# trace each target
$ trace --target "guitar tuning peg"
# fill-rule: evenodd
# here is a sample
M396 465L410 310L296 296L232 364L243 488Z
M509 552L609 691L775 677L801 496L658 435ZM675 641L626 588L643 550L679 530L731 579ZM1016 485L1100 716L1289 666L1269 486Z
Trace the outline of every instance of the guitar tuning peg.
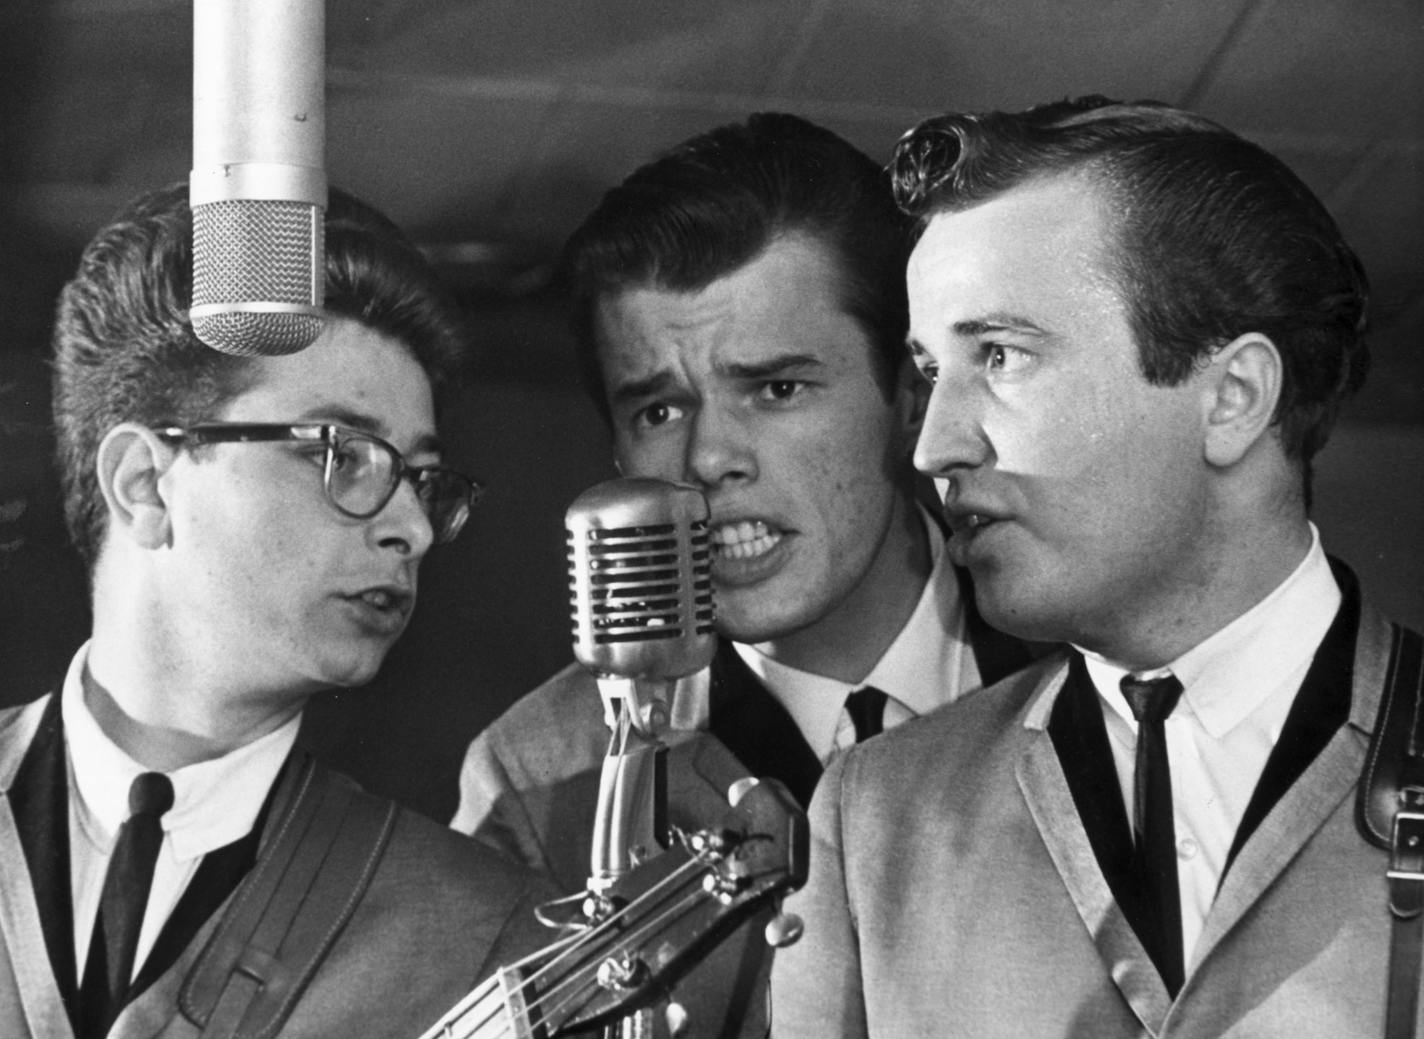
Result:
M766 942L774 948L783 948L795 943L804 933L804 921L794 913L779 912L766 925L764 933Z
M669 1002L664 1010L664 1014L669 1034L675 1039L687 1033L689 1022L689 1015L683 1006L676 1002Z

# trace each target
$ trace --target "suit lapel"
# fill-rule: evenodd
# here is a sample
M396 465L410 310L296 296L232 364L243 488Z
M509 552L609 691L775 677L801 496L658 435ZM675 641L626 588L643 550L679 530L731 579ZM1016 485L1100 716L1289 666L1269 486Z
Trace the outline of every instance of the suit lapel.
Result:
M1294 762L1295 780L1290 782L1281 774L1293 764L1276 760L1281 756L1300 758L1301 751L1277 747L1267 765L1237 837L1229 869L1221 883L1192 958L1195 964L1207 957L1355 789L1364 764L1369 730L1382 693L1381 662L1386 659L1390 628L1384 619L1362 604L1353 574L1332 561L1342 592L1341 609L1316 654L1286 726L1288 731L1297 714L1296 707L1308 708L1296 725L1297 742L1308 739L1319 740L1326 724L1334 730L1313 760ZM1253 830L1250 810L1261 816ZM1283 729L1281 744L1290 733Z
M1358 592L1352 577L1344 582L1341 605L1317 652L1288 713L1282 729L1245 810L1227 858L1226 873L1255 830L1319 755L1348 718L1356 638L1360 615Z
M0 874L7 879L0 887L0 927L25 1015L35 1035L71 1036L67 1007L73 1003L76 989L71 898L68 886L68 824L66 768L57 696L49 696L11 715L15 731L10 733L0 770L6 795L0 802ZM39 948L47 949L46 958L35 956Z
M1221 883L1188 966L1189 973L1204 960L1259 899L1352 792L1359 777L1366 749L1364 740L1350 728L1343 728L1270 812L1244 846Z
M251 831L247 836L208 855L163 931L135 985L143 984L143 989L125 1007L110 1032L109 1039L153 1039L160 1036L196 1036L201 1029L192 1007L185 1011L180 1002L180 991L196 968L200 956L204 955L217 927L230 908L242 881L251 873L251 866L295 815L302 776L310 757L306 751L295 746L278 774ZM205 881L198 887L205 868L211 870ZM213 910L204 918L199 918L205 906ZM173 924L178 915L185 918L183 923ZM216 864L208 868L208 860L216 858Z
M766 689L741 659L729 641L721 638L711 667L709 731L731 751L754 776L771 776L783 782L802 807L806 807L822 772L822 765L787 711Z
M1192 955L1189 974L1251 908L1354 789L1364 762L1368 730L1379 702L1389 624L1361 603L1353 576L1336 567L1343 594L1341 610L1317 653L1297 700L1289 746L1272 755L1242 824L1238 845ZM1074 796L1084 797L1107 782L1092 763L1079 759L1088 754L1109 754L1105 747L1094 748L1091 732L1069 736L1060 730L1073 712L1074 683L1090 681L1066 665L1052 679L1063 684L1053 704L1031 709L1026 726L1049 730L1033 739L1019 769L1019 781L1030 810L1065 885L1117 985L1145 1025L1156 1032L1170 1004L1165 988L1127 921L1110 882L1124 840L1131 841L1116 784L1100 798L1115 804L1118 811L1090 812L1091 838ZM1340 689L1352 689L1349 702L1341 702Z
M1132 869L1133 837L1122 796L1099 700L1080 654L1073 651L1064 685L1053 704L1047 729L1074 804L1101 871L1118 905L1130 909L1140 896Z
M1099 711L1096 726L1088 725L1071 732L1066 727L1090 706L1096 709L1096 695L1076 653L1073 662L1051 672L1049 682L1033 696L1025 726L1032 731L1028 748L1016 771L1020 788L1050 856L1108 974L1138 1018L1154 1034L1161 1028L1171 1001L1166 988L1114 894L1114 885L1122 892L1131 837L1116 778L1102 773L1113 768ZM1074 797L1093 797L1089 831Z
M181 1012L179 1006L179 989L191 971L198 957L204 950L221 916L215 912L202 926L174 963L125 1006L111 1029L108 1039L152 1039L159 1036L197 1036L200 1030L198 1025L189 1021Z
M131 993L141 993L154 983L192 944L193 936L203 930L204 923L214 918L255 862L257 849L275 793L282 785L282 771L278 776L249 832L231 843L206 854L164 925L133 983ZM293 757L289 755L283 771L291 765Z

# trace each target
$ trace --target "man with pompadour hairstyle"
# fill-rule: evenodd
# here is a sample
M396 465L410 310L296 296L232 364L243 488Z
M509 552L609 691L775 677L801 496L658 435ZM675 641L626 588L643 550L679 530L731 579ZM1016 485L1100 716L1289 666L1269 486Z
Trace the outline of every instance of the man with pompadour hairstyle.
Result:
M1327 556L1309 516L1311 462L1367 368L1365 273L1325 208L1280 160L1212 121L1167 105L1091 97L1014 112L954 113L927 120L901 139L890 165L898 203L916 220L917 240L908 264L909 350L932 391L914 460L942 489L952 558L973 573L977 603L987 620L1018 636L1068 644L1025 670L837 760L824 778L812 808L811 877L787 907L805 917L805 938L775 963L776 1036L1181 1037L1415 1036L1418 960L1388 988L1392 920L1386 899L1387 829L1369 808L1366 763L1391 701L1418 709L1421 637L1376 613L1345 563Z
M444 462L435 422L435 386L458 366L465 344L459 311L414 247L377 211L333 188L327 214L325 327L312 345L287 356L227 356L199 343L189 321L192 221L185 184L141 196L94 236L61 296L54 338L54 412L68 528L90 571L92 634L48 694L0 715L0 1034L15 1039L236 1035L405 1037L419 1034L487 975L548 941L533 915L541 881L503 859L325 768L297 742L303 707L318 690L369 682L415 607L419 566L431 547L457 535L479 488Z
M965 574L949 564L943 531L916 499L910 457L925 397L904 354L906 223L894 207L882 168L837 135L795 116L765 112L697 136L636 171L610 191L570 240L566 251L583 373L611 428L621 473L691 483L708 498L719 645L711 667L680 681L673 695L668 774L670 823L692 830L722 817L729 785L747 775L780 779L804 807L827 761L844 746L918 715L1027 662L1027 647L986 627L974 610ZM574 664L528 695L473 741L464 762L456 827L549 872L570 893L587 883L600 768L609 741L595 680ZM766 915L737 934L672 994L686 1008L685 1036L763 1036L770 951L761 934Z

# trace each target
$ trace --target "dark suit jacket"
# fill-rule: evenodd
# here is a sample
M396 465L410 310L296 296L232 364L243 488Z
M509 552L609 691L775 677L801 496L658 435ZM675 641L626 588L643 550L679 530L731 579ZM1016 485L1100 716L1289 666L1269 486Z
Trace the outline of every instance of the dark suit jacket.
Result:
M787 906L806 920L803 940L777 958L773 981L777 1039L876 1036L1002 1037L1136 1039L1146 1036L1255 1039L1381 1036L1389 929L1385 882L1386 855L1356 831L1354 795L1400 633L1347 587L1346 601L1303 686L1334 692L1344 718L1262 812L1226 871L1177 998L1173 1001L1121 910L1075 799L1071 760L1065 761L1050 732L1071 666L1063 653L847 753L834 763L820 786L812 810L811 878Z
M542 883L486 850L411 812L402 810L369 886L278 1035L286 1039L339 1035L409 1037L418 1036L488 973L551 941L550 933L535 923L532 905ZM68 861L62 732L49 696L29 705L0 711L0 940L0 1034L9 1039L67 1039L73 1034L63 998L75 990L67 872L53 874L55 860ZM180 987L231 900L201 923L195 936L177 951L176 960L125 1008L110 1032L112 1039L197 1036L199 1029L178 1009ZM49 783L37 812L32 788L20 813L12 811L16 774L33 744L51 739L59 790ZM272 799L256 852L259 860L295 806L281 792ZM21 827L45 830L41 843L22 835ZM328 783L351 783L343 777L324 772Z
M568 893L583 889L589 877L592 830L599 789L599 770L610 740L595 679L575 663L526 695L470 744L461 770L461 802L452 826L551 875ZM803 806L807 805L823 768L787 712L748 669L729 642L722 641L712 664L709 731L668 733L669 822L686 830L708 826L726 813L728 785L748 775L781 779ZM764 1036L767 1029L766 999L771 954L761 934L769 912L733 936L680 984L676 997L689 1010L690 1037ZM986 626L974 611L967 583L961 575L970 639L981 675L988 682L1030 662L1030 648Z

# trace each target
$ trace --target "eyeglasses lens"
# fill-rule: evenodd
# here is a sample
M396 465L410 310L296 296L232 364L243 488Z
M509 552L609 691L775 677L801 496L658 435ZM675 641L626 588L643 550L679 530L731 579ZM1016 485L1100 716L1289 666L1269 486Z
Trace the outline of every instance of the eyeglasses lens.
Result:
M369 516L378 511L388 499L395 481L396 459L378 442L362 437L342 436L329 449L327 472L327 485L333 501L338 507L355 516Z
M429 470L423 473L417 488L419 497L424 504L434 532L434 538L437 543L444 543L454 538L463 525L469 514L470 498L469 488L464 479L455 473L443 470Z
M333 502L345 512L362 517L373 515L388 503L397 481L401 461L384 443L363 437L342 436L330 450L327 484ZM441 469L421 470L415 484L417 495L429 519L435 543L445 543L455 538L468 516L470 505L470 489L464 478L453 472Z

